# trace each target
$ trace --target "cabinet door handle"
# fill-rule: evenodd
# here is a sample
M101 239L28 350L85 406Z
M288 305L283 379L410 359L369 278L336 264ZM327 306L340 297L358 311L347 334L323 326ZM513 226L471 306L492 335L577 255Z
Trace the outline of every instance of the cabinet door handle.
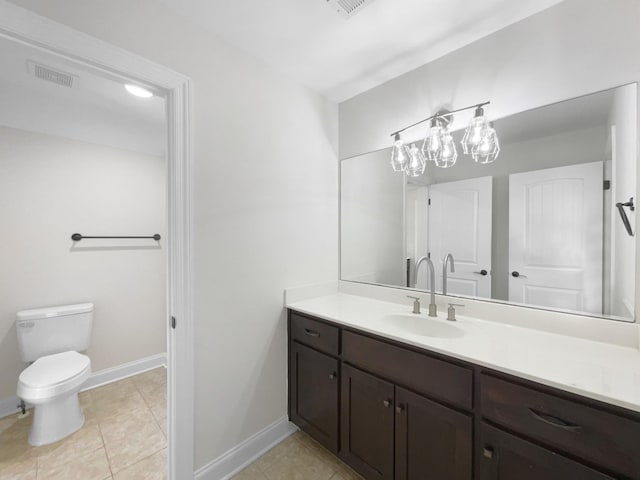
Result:
M330 381L335 379L337 375L336 372L332 372L329 376Z
M474 274L478 274L484 276L486 276L488 273L489 272L485 269L480 270L482 271L473 272Z
M529 408L531 415L538 420L549 425L569 431L578 431L582 429L582 426L568 422L557 417L540 412L533 409Z
M490 447L484 447L483 450L483 456L488 459L493 459L494 452L492 448Z
M515 278L529 278L525 275L521 274L517 271L514 271L510 274Z
M305 334L312 337L316 337L316 338L320 336L320 333L316 331L310 330L312 329L305 328Z
M383 404L385 408L389 408L391 406L392 402L389 400L385 400L384 399Z
M401 414L403 413L405 408L403 404L398 404L400 405L396 406L396 410L397 414Z

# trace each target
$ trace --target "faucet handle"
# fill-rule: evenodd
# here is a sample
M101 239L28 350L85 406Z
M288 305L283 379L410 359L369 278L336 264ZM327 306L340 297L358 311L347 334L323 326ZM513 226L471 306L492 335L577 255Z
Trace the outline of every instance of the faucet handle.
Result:
M413 307L413 313L416 314L420 314L420 301L421 301L420 297L412 296L407 296L407 298L412 299L414 300Z
M455 307L463 307L466 305L462 304L448 303L449 307L448 308L447 316L447 320L452 321L456 321L455 311Z

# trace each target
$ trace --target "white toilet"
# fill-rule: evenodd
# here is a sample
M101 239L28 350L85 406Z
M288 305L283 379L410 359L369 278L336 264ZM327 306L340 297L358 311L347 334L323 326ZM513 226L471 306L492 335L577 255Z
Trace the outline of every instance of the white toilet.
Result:
M16 322L18 342L21 358L26 362L33 362L20 374L17 389L17 396L27 403L35 406L34 420L29 437L29 443L34 446L46 445L57 441L80 429L84 422L84 415L79 404L78 393L91 373L91 365L89 357L80 353L89 347L93 318L93 303L35 309L18 312Z

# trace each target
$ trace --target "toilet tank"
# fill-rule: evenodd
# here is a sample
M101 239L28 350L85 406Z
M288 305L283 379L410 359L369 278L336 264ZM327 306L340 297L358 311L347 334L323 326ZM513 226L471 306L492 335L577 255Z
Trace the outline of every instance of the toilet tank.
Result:
M22 360L26 362L32 362L43 356L72 350L80 352L86 350L89 346L92 328L94 307L91 302L82 304L59 306L21 311L17 313L16 326L19 350Z

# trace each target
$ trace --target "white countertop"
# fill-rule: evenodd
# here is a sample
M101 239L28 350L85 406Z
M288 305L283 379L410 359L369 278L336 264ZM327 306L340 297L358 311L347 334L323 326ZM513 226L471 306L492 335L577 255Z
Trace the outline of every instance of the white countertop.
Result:
M399 304L343 293L335 293L314 298L286 303L288 308L350 327L439 353L590 398L640 412L640 352L636 349L495 322L477 319L458 314L456 322L447 322L445 313L439 312L439 319L428 319L424 303L422 317L427 321L436 321L460 329L460 336L449 338L434 337L412 333L383 318L387 315L402 314L411 314L411 305Z

